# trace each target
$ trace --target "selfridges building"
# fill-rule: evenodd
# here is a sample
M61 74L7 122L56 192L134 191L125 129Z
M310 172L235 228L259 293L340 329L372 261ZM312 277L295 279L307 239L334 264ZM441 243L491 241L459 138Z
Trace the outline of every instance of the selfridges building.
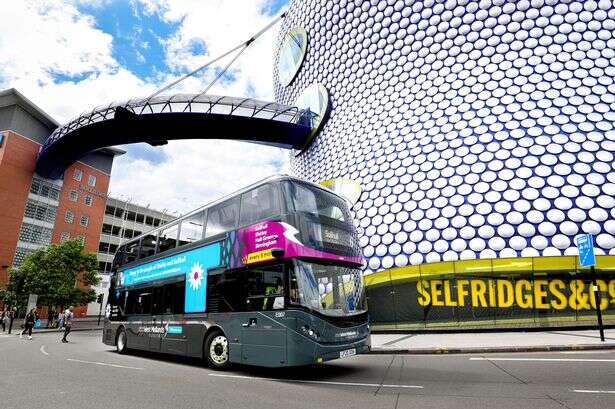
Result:
M322 121L308 147L293 153L292 172L309 180L350 179L359 183L364 191L354 207L366 264L366 277L389 274L387 285L395 285L395 275L418 276L411 288L419 306L433 305L448 292L452 308L464 305L463 295L486 287L484 301L470 294L465 306L496 308L508 285L498 289L499 279L505 275L513 287L513 308L524 309L515 294L532 292L531 315L545 303L556 310L557 291L548 292L544 299L535 285L537 271L575 276L579 272L576 255L575 237L586 232L594 235L596 255L615 255L615 7L612 1L520 0L457 0L356 1L293 0L290 4L279 35L274 76L276 101L284 104L309 106ZM473 269L494 278L458 291L459 274L470 274ZM610 257L598 257L599 272L607 273L615 264ZM604 277L603 298L615 297L615 283ZM579 287L565 277L561 292L566 298ZM519 289L515 281L524 272L531 286ZM440 278L436 285L420 278L428 271ZM401 305L389 307L399 313Z

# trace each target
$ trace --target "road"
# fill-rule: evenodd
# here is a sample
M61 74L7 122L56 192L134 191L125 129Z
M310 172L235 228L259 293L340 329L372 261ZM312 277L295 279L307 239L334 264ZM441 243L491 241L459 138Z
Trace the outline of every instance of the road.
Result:
M142 354L118 355L113 348L103 345L98 331L71 333L69 344L61 344L57 333L35 334L33 341L21 340L15 336L0 335L0 408L72 408L103 409L116 408L201 408L232 409L251 408L283 409L322 408L515 408L615 408L615 351L560 353L464 355L362 355L317 366L295 369L268 370L245 367L236 367L226 372L216 372L202 366L199 361L160 355Z

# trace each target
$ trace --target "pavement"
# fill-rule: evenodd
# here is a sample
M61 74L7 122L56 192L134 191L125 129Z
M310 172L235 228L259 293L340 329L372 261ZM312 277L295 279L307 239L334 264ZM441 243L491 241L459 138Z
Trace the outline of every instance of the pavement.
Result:
M531 331L468 333L424 333L402 334L371 334L372 353L397 354L405 354L481 353L514 352L567 351L605 349L615 349L615 329L606 329L605 334L605 342L601 342L598 330L559 331L555 330L543 331Z
M215 371L203 366L200 360L145 353L117 354L112 347L102 344L99 331L85 331L69 335L69 344L60 343L57 334L37 333L31 341L0 334L0 408L64 409L78 408L99 409L148 408L282 409L359 408L379 409L422 408L506 408L585 409L615 407L615 350L496 354L414 355L402 354L361 355L301 368L269 369L235 366L224 372Z
M73 326L72 331L77 331L102 330L104 322L104 318L101 318L99 325L98 318L93 318L89 317L87 318L76 318L73 322ZM62 331L57 328L46 328L47 320L42 320L42 326L39 328L34 328L32 333L57 332ZM19 334L22 330L21 325L24 319L15 319L13 323L12 332L14 334ZM7 326L7 332L8 330L8 324Z

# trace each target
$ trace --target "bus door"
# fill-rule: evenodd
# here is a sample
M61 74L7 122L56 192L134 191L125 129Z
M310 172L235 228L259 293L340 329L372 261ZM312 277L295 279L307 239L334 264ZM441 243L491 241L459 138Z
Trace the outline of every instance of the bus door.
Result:
M151 307L152 297L151 288L138 289L130 290L128 294L127 307L127 312L129 316L127 324L127 343L131 348L144 349L149 349L149 340L151 329Z
M163 336L164 336L165 328L163 320L163 301L164 287L161 286L152 288L152 313L149 336L149 350L157 352L161 350L161 344Z
M284 313L284 272L282 266L272 266L272 267L248 271L244 273L243 281L246 297L246 311L243 315L241 343L242 343L242 362L249 365L276 366L286 363L286 327L280 323L276 316Z

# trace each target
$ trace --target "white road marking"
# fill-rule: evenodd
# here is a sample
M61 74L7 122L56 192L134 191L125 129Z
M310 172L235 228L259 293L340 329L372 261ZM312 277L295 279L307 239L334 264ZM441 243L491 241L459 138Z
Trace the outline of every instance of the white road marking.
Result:
M615 390L576 390L576 389L572 391L578 393L585 393L604 394L615 394Z
M82 363L98 365L102 366L106 366L118 368L133 369L138 370L142 370L145 368L126 366L106 363L100 362L88 361L75 359L67 358L67 361Z
M40 348L40 352L43 353L43 354L48 356L50 354L45 351L45 347L43 344Z
M366 383L343 382L329 381L302 380L292 379L270 378L245 376L239 375L228 375L224 374L210 373L210 376L230 378L263 381L270 381L287 382L296 383L319 384L329 385L350 386L373 387L399 388L416 389L422 389L425 387L418 385L406 385L388 384Z
M468 360L483 361L513 361L546 362L615 362L615 359L609 359L575 358L500 358L492 357L494 358L482 357L473 357Z

